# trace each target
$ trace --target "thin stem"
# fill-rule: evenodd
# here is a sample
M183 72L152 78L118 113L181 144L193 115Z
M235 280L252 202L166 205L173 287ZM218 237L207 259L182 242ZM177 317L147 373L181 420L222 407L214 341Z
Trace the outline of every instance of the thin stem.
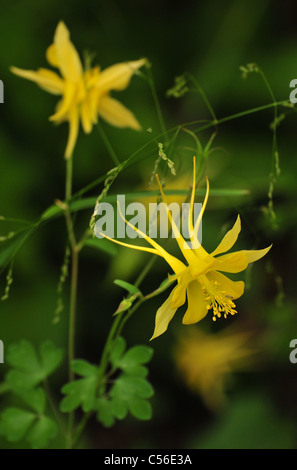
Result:
M73 442L72 443L74 447L79 440L89 419L92 414L92 412L87 412L89 413L85 413L81 421L78 426L75 434L73 438Z
M75 356L75 333L76 315L77 293L78 270L79 256L79 252L75 247L72 252L72 263L71 278L70 297L69 320L69 344L68 348L69 366L69 381L72 381L74 378L74 374L71 369L71 363Z
M165 138L166 138L167 144L169 140L168 138L167 131L164 120L159 100L157 94L153 77L151 69L151 67L147 67L148 79L148 80L151 90L154 102L162 133L163 133Z
M69 202L72 196L72 189L73 169L73 159L72 157L66 160L66 171L65 190L65 196L66 202Z
M71 280L70 291L69 314L68 337L68 376L70 382L74 380L74 374L71 368L71 364L75 356L75 332L76 316L77 294L78 271L79 257L79 250L77 247L73 224L73 220L69 208L69 203L72 197L73 162L72 155L66 162L65 200L66 204L65 216L67 229L71 250ZM74 421L74 414L73 412L69 414L68 426L67 445L68 449L72 447L72 432Z
M148 273L151 269L155 263L157 259L156 255L154 258L153 256L145 266L137 278L134 284L138 288L143 281Z
M214 111L207 97L202 88L198 82L194 77L192 74L188 73L185 75L187 75L197 89L198 93L202 96L202 98L212 117L215 123L216 121L217 123L217 119Z
M100 123L99 121L97 125L97 126L102 139L112 159L116 166L118 166L120 165L120 161L117 156L107 136Z
M50 389L49 386L47 379L46 378L43 382L43 384L44 390L48 400L50 406L57 423L59 426L64 436L66 436L66 430L64 424L51 395Z

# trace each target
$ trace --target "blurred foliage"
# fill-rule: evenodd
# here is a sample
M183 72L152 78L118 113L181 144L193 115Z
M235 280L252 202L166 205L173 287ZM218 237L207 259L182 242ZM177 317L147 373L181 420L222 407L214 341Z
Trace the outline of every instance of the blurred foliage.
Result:
M186 122L211 119L209 110L192 83L187 82L190 91L177 99L165 93L174 86L175 77L188 73L196 79L206 95L218 119L273 102L260 74L250 74L243 79L239 67L256 62L264 72L278 101L289 99L289 81L296 77L297 37L295 23L296 5L288 1L246 0L175 3L169 1L141 0L70 2L23 0L11 0L1 5L0 28L0 77L4 84L5 103L0 105L0 216L36 221L56 199L64 199L64 151L68 126L55 127L47 121L56 100L33 85L14 76L8 71L11 65L33 69L46 65L44 54L59 20L63 19L69 28L77 48L97 52L94 61L104 67L121 61L147 57L151 63L157 93L168 129ZM274 243L269 258L251 269L246 280L248 288L238 303L238 317L214 325L207 317L198 326L210 332L239 321L259 333L262 361L260 366L244 374L235 374L227 403L221 411L210 412L200 398L183 383L177 372L173 352L180 330L187 328L176 317L167 333L150 344L155 351L150 367L150 380L155 390L152 421L138 423L129 418L110 429L101 429L92 421L83 446L98 448L296 448L297 430L296 365L289 363L289 343L296 335L296 203L296 113L294 109L280 109L287 114L277 128L277 135L281 173L275 180L273 196L276 226L267 215L269 176L273 166L272 147L273 108L230 121L218 126L207 168L212 188L248 189L249 195L237 197L211 197L203 222L203 239L207 249L215 246L240 211L243 228L237 247L256 248ZM8 299L0 303L0 337L6 347L25 338L37 345L49 339L60 347L65 346L67 335L68 282L64 284L62 294L57 292L61 267L64 261L66 232L62 218L56 218L27 237L14 262ZM93 246L86 246L80 264L76 354L92 363L97 363L115 311L123 297L122 288L112 283L117 278L133 283L150 256L123 249L95 250ZM133 86L121 93L121 98L133 111L144 127L141 133L102 126L121 161L162 133L150 89L144 80L133 78ZM103 176L113 166L97 129L89 136L80 133L74 161L74 191ZM141 159L123 171L112 187L112 195L147 186L159 152L156 142L141 152ZM123 330L128 345L147 344L153 330L155 313L164 296L145 303ZM182 148L195 145L189 135L183 135L174 155L168 157L174 161L177 176L191 170L193 152ZM146 294L157 287L167 274L167 266L157 259L143 286ZM63 367L50 378L58 401L65 371ZM21 227L16 221L0 221L0 237ZM88 223L93 210L79 211L76 221L82 232ZM60 322L54 323L58 295L62 295L65 310L60 313ZM5 295L8 264L0 279L0 296ZM206 146L214 129L198 133L202 145ZM87 195L96 198L103 188L101 181ZM1 406L10 406L9 399L1 395ZM1 438L0 448L15 446ZM0 365L3 378L9 366L5 363ZM57 439L52 445L58 447L64 445Z

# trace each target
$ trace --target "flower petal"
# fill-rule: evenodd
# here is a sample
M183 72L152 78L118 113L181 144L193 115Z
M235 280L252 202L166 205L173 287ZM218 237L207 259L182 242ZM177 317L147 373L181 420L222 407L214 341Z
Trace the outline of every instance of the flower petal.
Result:
M174 315L177 309L171 307L172 299L176 286L166 300L158 310L156 314L155 323L155 327L153 335L150 340L154 339L162 334L167 330L169 322L170 322Z
M266 255L268 253L272 246L272 243L270 246L264 249L258 250L244 250L237 252L240 253L244 253L248 260L248 263L251 263L256 261L260 259Z
M206 274L207 278L211 281L215 281L219 283L220 290L226 291L227 295L228 295L234 299L236 299L242 296L244 292L244 287L245 285L243 281L233 281L229 279L229 278L221 273L214 271L212 271Z
M65 152L65 158L69 160L72 156L75 145L77 140L79 129L79 114L78 110L76 106L73 106L69 113L69 133L67 145Z
M121 63L113 65L102 71L96 82L96 86L103 92L108 92L111 90L122 90L126 88L129 84L131 78L136 71L146 63L146 59L140 59L140 60Z
M99 102L98 108L98 112L102 118L110 124L117 127L123 128L127 127L136 130L140 130L141 126L131 111L129 110L123 105L118 101L111 97L107 95L101 98Z
M66 115L68 115L70 108L74 107L73 106L73 103L76 91L76 84L70 81L65 81L65 87L63 96L57 107L56 113L49 117L50 121L55 121L60 122L65 119ZM74 106L76 106L75 103Z
M241 225L240 216L238 215L237 219L234 225L231 230L228 231L218 246L212 253L211 255L214 256L218 254L224 253L230 250L235 243L237 239L241 229Z
M165 206L167 213L168 218L172 227L172 231L175 238L184 257L187 261L189 265L194 264L197 260L193 252L193 250L189 249L189 247L182 236L173 218L168 206L168 202L163 190L162 186L160 182L158 174L156 174L156 177L163 202L165 203Z
M84 100L82 104L81 105L81 121L84 132L88 134L89 133L91 132L93 125L93 119L92 112L91 112L89 104L87 100Z
M49 64L54 67L59 68L59 63L56 46L54 43L47 48L46 53L46 58Z
M183 318L182 323L185 324L192 324L196 323L204 318L208 312L207 305L205 301L201 290L201 286L198 281L194 280L188 284L187 289L188 308Z
M248 265L248 259L244 251L240 251L228 254L216 258L216 262L214 266L214 270L232 273L237 273L242 271L246 269Z
M64 82L56 73L46 69L41 68L36 71L26 70L21 69L16 67L11 67L11 71L15 74L23 78L30 80L34 82L43 89L52 94L59 95L63 93L64 89Z
M191 280L192 279L191 274L189 269L186 269L181 275L177 277L178 281L178 283L174 290L173 296L172 299L171 308L177 308L184 304L186 300L186 290L187 286Z
M133 229L143 238L155 248L160 256L162 256L165 260L171 267L175 273L176 274L178 274L184 271L186 267L182 261L181 261L177 258L169 253L156 242L151 238L148 236L137 227L132 225L129 221L127 221L122 213L121 208L119 202L118 203L118 210L120 215L127 225Z
M68 30L64 22L60 21L56 29L54 37L54 41L55 49L53 54L53 50L47 57L59 64L59 68L63 77L71 81L75 82L79 80L82 76L83 70L81 62L78 53L70 40L70 35ZM54 55L56 53L56 58Z

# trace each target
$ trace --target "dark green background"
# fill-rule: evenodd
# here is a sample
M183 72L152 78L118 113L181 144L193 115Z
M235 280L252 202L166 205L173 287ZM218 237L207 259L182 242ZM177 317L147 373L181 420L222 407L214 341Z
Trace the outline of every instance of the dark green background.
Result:
M5 103L0 105L0 215L35 220L55 199L64 197L64 151L68 126L55 127L48 121L57 100L30 83L12 75L9 70L10 65L31 69L46 67L45 50L51 42L57 22L63 18L70 31L72 40L79 51L96 51L95 62L104 68L117 62L147 57L151 63L157 91L168 128L197 119L209 119L209 113L198 94L189 94L180 100L166 99L166 90L173 85L174 77L187 71L193 74L202 86L219 118L270 103L271 97L259 75L253 74L243 81L238 67L254 61L261 66L278 100L289 99L289 81L297 77L297 51L296 6L293 2L255 0L180 2L150 0L146 1L12 1L1 3L0 24L0 79L4 81ZM274 228L263 212L267 199L271 161L273 109L235 120L220 126L214 146L221 148L209 160L209 174L212 188L246 188L252 195L242 198L210 198L203 225L203 242L209 250L215 247L227 224L231 224L240 211L244 227L237 247L246 249L274 245L269 255L253 268L250 288L238 303L239 314L233 321L250 325L265 338L260 348L265 361L257 371L235 375L227 406L218 413L208 411L198 396L188 390L177 374L172 353L177 336L183 330L180 312L176 315L168 332L151 344L155 350L150 377L156 393L153 399L154 414L152 422L142 423L129 419L106 431L93 421L86 435L86 446L97 448L254 448L296 448L297 366L289 362L289 341L297 336L296 294L296 113L290 110L278 130L281 173L275 184L274 201L278 227ZM6 346L25 337L36 344L49 337L62 347L67 342L67 308L57 326L52 324L57 296L57 285L64 252L66 234L63 219L58 219L37 231L26 243L15 259L14 278L9 300L0 304L0 337ZM116 278L133 282L149 257L124 249L115 257L86 248L81 255L76 356L97 363L103 342L111 324L111 316L123 296L123 291L111 282ZM120 159L124 160L142 145L161 132L150 90L144 80L134 76L130 87L117 97L135 113L145 129L152 127L153 134L115 129L102 124ZM90 136L80 135L74 158L74 189L78 190L110 169L113 165L98 132L95 128ZM164 296L147 302L127 325L124 332L130 345L147 343L152 333L155 312ZM150 146L142 161L122 173L111 192L116 194L139 188L141 178L147 183L157 155L156 147ZM154 289L167 274L167 266L160 259L142 287L146 293ZM192 166L190 153L177 152L176 161L177 170ZM65 375L65 366L52 378L57 400ZM78 216L78 227L82 233L92 213L92 209ZM284 292L283 305L277 304L277 276L281 276ZM200 326L215 329L208 316ZM198 136L204 144L211 132L205 132ZM5 288L5 272L0 279L1 293ZM0 236L13 228L2 224ZM97 196L102 189L100 185L88 195ZM0 374L4 375L6 365L0 365ZM1 440L1 448L12 447ZM230 324L230 320L221 323L217 328ZM67 305L68 283L64 291Z

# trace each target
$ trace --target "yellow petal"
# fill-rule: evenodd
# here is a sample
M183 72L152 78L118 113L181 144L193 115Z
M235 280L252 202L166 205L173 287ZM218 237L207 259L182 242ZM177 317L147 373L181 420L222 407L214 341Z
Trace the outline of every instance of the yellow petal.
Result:
M226 276L221 273L214 271L212 271L206 274L207 278L211 281L215 281L219 283L219 290L224 291L225 291L227 295L228 295L234 299L236 299L242 296L244 292L244 282L242 281L233 281L231 280Z
M109 237L102 232L99 232L99 236L100 235L113 242L122 246L145 252L147 252L161 256L161 255L157 250L152 248L144 247L138 245L134 245L123 242L120 241Z
M187 283L181 278L174 290L172 298L171 307L172 309L177 308L184 304L186 300L186 293Z
M123 128L127 127L136 130L140 130L141 126L131 111L129 110L118 101L106 95L100 99L98 107L98 112L102 118L110 124L117 127Z
M73 151L77 140L79 129L79 114L78 110L76 106L75 106L70 110L69 115L69 133L67 145L65 153L65 158L68 159L72 157Z
M92 113L91 112L88 101L86 100L84 100L81 106L81 121L83 129L85 133L90 133L92 129L93 125Z
M174 315L176 311L176 308L172 308L171 305L173 295L176 288L175 287L167 299L158 310L156 314L155 323L155 327L153 335L150 340L154 339L162 334L167 330L169 322L170 322Z
M83 71L82 65L78 54L74 46L70 40L69 32L64 22L60 21L56 29L54 37L54 41L56 58L54 58L54 63L57 59L61 73L63 77L71 81L76 82L81 78ZM52 55L50 58L53 59Z
M189 265L190 265L194 264L197 260L193 252L188 246L181 234L175 222L169 209L168 208L168 203L158 176L156 173L156 177L162 198L162 199L164 203L165 201L168 218L172 227L172 231L175 238L183 255L187 261Z
M186 266L178 259L172 255L170 254L164 249L156 242L135 226L133 226L130 222L126 220L122 213L119 202L118 204L118 210L120 215L127 225L133 229L143 238L149 243L153 246L160 256L164 258L166 262L170 265L174 272L177 274L185 270Z
M49 70L40 68L36 71L26 70L20 69L16 67L11 67L11 71L15 74L23 78L30 80L34 82L43 89L52 94L59 95L63 93L64 89L64 82L56 73Z
M201 210L198 217L197 218L194 229L196 238L198 237L198 232L202 219L206 206L208 201L209 193L209 181L207 177L206 178L206 182L207 186L206 189L206 193L202 206Z
M238 215L237 219L232 229L227 232L218 246L212 253L211 255L214 256L229 251L235 243L237 239L241 229L241 225L240 216Z
M52 44L47 48L46 53L46 58L48 62L51 66L59 68L59 63L56 46L55 44Z
M237 252L240 253L245 253L243 254L247 257L248 263L251 263L256 261L260 259L266 255L268 253L272 246L272 243L270 246L264 249L258 250L244 250Z
M195 234L193 223L193 212L195 196L196 184L196 157L193 157L193 179L191 196L190 203L190 208L188 220L188 229L191 243L194 243L195 245L199 243Z
M62 121L69 112L69 109L74 106L76 105L74 104L73 103L74 99L76 90L76 86L77 85L72 82L68 81L65 82L65 87L63 97L58 106L57 109L56 113L48 118L52 121Z
M122 63L120 63L112 66L102 71L96 82L96 86L103 92L108 92L111 90L122 90L126 88L129 84L131 78L136 71L146 63L146 59L139 59L141 60Z
M208 312L206 303L203 296L200 283L195 280L188 284L187 289L188 308L183 318L182 323L185 324L192 324L196 323L204 318Z
M248 265L248 259L244 251L240 251L228 254L216 258L216 262L214 266L214 270L232 273L237 273L242 271L246 269Z

